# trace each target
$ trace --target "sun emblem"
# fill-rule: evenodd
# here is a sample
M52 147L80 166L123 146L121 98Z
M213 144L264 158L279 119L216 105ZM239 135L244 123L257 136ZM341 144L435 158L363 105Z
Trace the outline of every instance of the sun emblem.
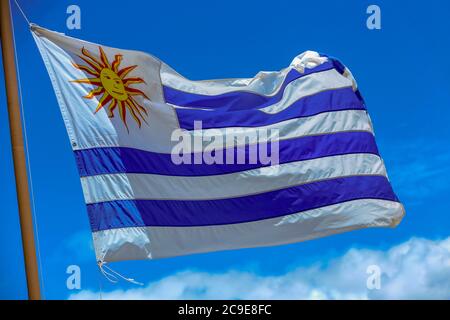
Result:
M120 69L119 67L123 57L119 54L115 55L114 61L110 63L103 49L99 46L100 59L96 59L88 50L83 47L81 51L83 55L77 55L88 65L81 65L73 63L74 67L94 77L88 78L74 80L70 81L76 83L90 84L98 87L92 90L83 98L92 99L99 97L98 104L94 113L96 113L107 106L108 110L108 116L112 119L117 108L120 116L128 132L127 117L128 112L141 128L142 121L146 123L147 110L137 102L134 97L139 95L149 99L143 92L135 88L129 86L133 84L146 83L142 78L134 77L125 78L129 73L135 69L137 65L130 66Z

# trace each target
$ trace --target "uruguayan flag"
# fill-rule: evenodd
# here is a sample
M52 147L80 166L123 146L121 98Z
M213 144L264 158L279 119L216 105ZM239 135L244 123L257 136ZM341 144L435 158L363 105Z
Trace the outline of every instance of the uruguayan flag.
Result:
M33 25L33 34L51 79L76 159L94 240L96 255L99 263L131 259L151 259L211 251L292 243L362 228L397 226L405 211L392 189L374 139L373 129L365 105L350 71L337 60L311 51L301 54L286 68L278 72L260 72L254 78L193 81L186 79L157 58L141 52L117 49L75 39Z

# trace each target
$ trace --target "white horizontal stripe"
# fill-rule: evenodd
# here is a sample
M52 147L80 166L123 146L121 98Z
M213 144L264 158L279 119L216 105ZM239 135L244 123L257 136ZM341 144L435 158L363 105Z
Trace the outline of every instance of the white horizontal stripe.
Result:
M313 116L288 120L267 126L248 128L233 127L227 128L196 130L190 131L178 129L185 141L192 141L195 137L218 138L211 142L207 139L203 139L201 144L196 146L191 152L201 152L207 145L210 150L214 149L219 150L226 148L224 141L232 136L236 146L241 146L245 144L251 144L309 136L349 131L365 131L373 133L373 131L367 112L363 110L346 110L319 114ZM176 129L168 124L173 123L167 119L173 115L173 111L169 111L161 104L155 104L150 122L154 124L154 135L147 134L126 136L121 140L113 136L109 136L109 142L103 142L95 136L87 136L84 145L77 145L74 149L79 150L103 147L127 147L142 150L170 154L175 146L180 143L178 139L171 140L171 133ZM184 150L187 154L190 150Z
M130 200L135 199L158 200L205 200L238 197L272 191L315 181L345 176L360 175L387 175L382 161L378 156L370 154L350 154L288 163L228 174L208 176L171 176L148 174L111 174L86 177L81 178L86 203L92 203L117 200Z
M302 98L308 96L319 93L320 92L347 87L352 87L352 82L334 69L322 72L303 77L292 82L285 88L282 99L276 103L260 109L262 111L270 114L274 114L282 111L290 107L293 103Z
M191 107L187 106L179 106L169 103L165 103L168 105L176 109L184 109L197 110L201 110L209 112L213 111L213 109L209 108Z
M394 227L399 223L404 214L404 209L400 203L382 200L362 199L329 206L277 218L245 223L215 226L189 227L140 227L106 230L93 233L94 242L97 260L107 262L124 260L153 259L213 251L277 245L303 241L357 229L372 227Z
M259 72L254 78L239 78L193 81L185 78L169 66L163 63L160 72L162 84L178 90L190 93L206 95L217 95L237 91L253 93L266 96L273 96L278 92L281 86L290 70L297 69L303 72L305 68L313 68L328 60L324 57L319 57L319 53L312 51L307 51L295 57L289 68L274 72ZM304 78L310 77L309 75Z
M237 91L244 91L268 96L276 93L280 87L291 68L286 68L280 71L270 72L260 72L253 78L241 78L225 79L194 81L187 79L178 73L166 64L162 64L161 69L161 80L163 84L172 88L185 92L206 95L215 95Z
M270 141L282 140L306 136L347 131L362 131L373 132L366 110L346 110L342 111L330 112L308 117L292 119L277 123L265 126L252 128L234 127L215 129L208 129L187 131L183 130L183 135L186 135L185 139L191 140L197 137L206 137L209 139L203 139L203 144L196 144L192 152L201 152L207 145L210 150L213 149L219 150L224 148L224 141L227 140L235 141L235 146L241 146L247 144L264 143ZM210 141L209 137L215 137Z

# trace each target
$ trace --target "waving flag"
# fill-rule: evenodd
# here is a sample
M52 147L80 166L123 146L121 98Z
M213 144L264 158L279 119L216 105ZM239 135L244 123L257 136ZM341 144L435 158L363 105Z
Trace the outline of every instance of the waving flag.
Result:
M33 25L33 34L51 79L75 156L93 235L96 254L99 263L131 259L151 259L203 252L291 243L367 227L397 226L405 211L392 189L374 139L373 130L364 102L348 69L335 59L310 51L301 54L286 68L278 72L260 72L254 78L190 81L153 56L141 52L117 49L72 38Z

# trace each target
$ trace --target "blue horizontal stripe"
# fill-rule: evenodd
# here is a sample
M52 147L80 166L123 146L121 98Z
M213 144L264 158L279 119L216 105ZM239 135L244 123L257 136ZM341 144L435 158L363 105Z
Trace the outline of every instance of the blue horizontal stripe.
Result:
M352 200L369 198L398 201L387 179L382 176L352 176L315 182L270 192L254 195L228 199L188 201L172 200L131 200L96 203L87 205L91 226L93 231L127 227L160 226L201 226L240 223L272 218L286 215Z
M201 176L223 174L259 168L267 165L259 162L255 164L249 164L249 150L247 145L245 149L246 155L246 164L216 164L212 165L202 164L183 164L177 165L172 162L170 154L155 153L137 149L120 147L86 149L75 151L75 156L81 177L102 174L127 173L141 173L180 176ZM372 132L342 132L337 133L283 140L279 141L279 162L284 163L330 156L355 153L364 153L379 154ZM239 149L235 146L234 151L235 158ZM223 152L223 158L225 163L226 152Z
M194 130L194 121L202 121L202 128L207 129L212 128L235 127L255 127L268 125L295 118L313 116L321 113L346 110L365 110L365 106L360 99L355 93L351 87L344 88L326 91L302 98L298 100L285 109L275 114L269 114L257 109L251 109L232 111L221 109L208 110L200 109L176 109L181 129Z
M328 61L314 68L306 68L303 74L294 69L290 70L276 94L272 96L267 96L245 91L235 91L217 95L206 95L191 93L175 89L168 86L163 86L163 91L166 102L179 106L203 108L222 108L231 111L242 110L254 108L261 108L276 103L281 100L284 90L289 83L295 80L310 74L316 73L332 69L336 67L333 61Z
M344 74L345 70L345 66L337 59L333 57L325 55L319 54L322 56L328 57L328 58L331 62L336 70L341 74Z

